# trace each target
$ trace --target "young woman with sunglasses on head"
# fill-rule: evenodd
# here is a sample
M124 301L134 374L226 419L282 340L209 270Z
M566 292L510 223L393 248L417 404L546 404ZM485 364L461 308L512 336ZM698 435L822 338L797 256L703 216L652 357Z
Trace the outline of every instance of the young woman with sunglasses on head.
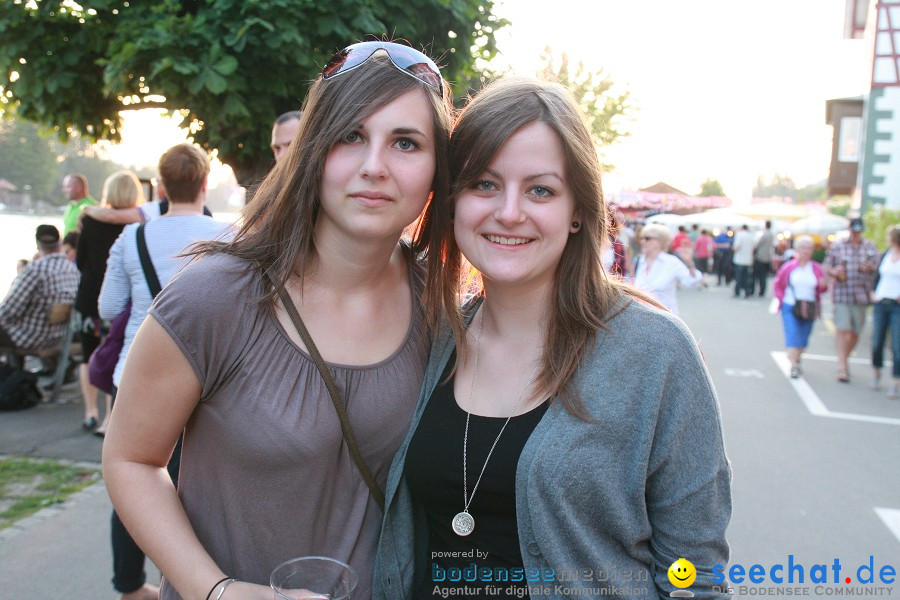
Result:
M667 597L674 588L666 572L681 556L695 564L697 575L690 589L699 598L725 597L712 590L712 565L728 563L728 547L723 536L730 517L730 469L724 452L717 398L695 342L682 323L641 292L605 275L599 260L608 225L595 146L571 96L559 86L509 78L487 86L465 107L451 134L451 205L431 204L426 215L429 244L428 306L432 326L440 322L410 434L399 450L388 478L386 519L379 545L374 598L391 599L443 597L468 586L466 597L500 595L522 597ZM461 282L467 281L463 254L480 275L481 286L474 298L459 309Z
M350 564L360 577L354 599L369 599L375 547L383 513L347 447L335 406L314 358L316 346L334 381L363 458L382 490L389 465L408 428L427 359L422 303L423 273L400 234L421 215L429 198L444 205L448 187L447 162L450 105L446 85L433 61L411 48L396 43L366 42L351 46L335 56L309 91L297 137L246 207L243 224L231 243L207 243L198 250L200 257L162 291L135 341L126 365L104 449L104 474L114 505L131 533L164 574L161 599L270 599L269 575L278 563L302 555L325 555ZM166 477L165 465L182 429L184 433L180 478L177 492ZM305 324L313 344L305 343L297 328ZM301 324L289 315L296 308Z

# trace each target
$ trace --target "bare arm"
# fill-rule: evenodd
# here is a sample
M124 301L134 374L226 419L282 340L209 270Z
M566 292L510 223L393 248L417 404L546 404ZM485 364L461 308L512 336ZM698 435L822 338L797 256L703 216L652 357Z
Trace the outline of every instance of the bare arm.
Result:
M117 209L100 206L88 206L79 214L79 220L85 216L89 216L101 222L111 224L125 225L142 221L140 210L136 207Z
M194 532L165 468L178 437L199 402L201 386L192 368L174 341L152 316L147 316L130 349L103 448L103 476L116 511L137 543L150 557L185 600L204 599L214 584L226 576L205 550ZM271 598L271 590L266 587L239 582L227 589L233 599Z

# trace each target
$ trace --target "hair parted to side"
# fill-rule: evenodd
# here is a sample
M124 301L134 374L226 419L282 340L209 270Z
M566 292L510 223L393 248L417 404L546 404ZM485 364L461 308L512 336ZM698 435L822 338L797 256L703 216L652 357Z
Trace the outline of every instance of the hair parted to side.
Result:
M259 265L273 284L260 301L273 300L292 275L304 276L315 263L313 233L320 205L320 186L326 160L334 145L356 129L362 121L406 93L418 89L424 90L431 104L435 143L436 167L429 203L446 204L449 187L447 162L452 105L447 84L444 94L398 69L381 53L376 53L358 68L327 80L319 77L311 86L303 106L297 136L285 155L262 182L243 211L243 223L232 242L206 242L199 246L199 252L225 252Z
M103 199L108 206L118 209L125 208L130 208L142 203L144 200L143 189L137 176L132 172L128 170L122 170L111 175L106 179L103 189Z
M507 139L522 127L536 121L543 122L556 132L564 149L566 180L571 190L581 225L579 231L570 235L555 274L554 292L548 305L548 329L541 367L534 390L551 390L572 414L585 419L589 417L575 389L569 384L579 365L590 350L597 331L606 327L605 323L625 307L629 298L636 297L655 306L659 304L633 288L606 276L601 264L601 249L608 235L609 215L601 188L601 169L594 144L580 111L570 93L562 85L511 76L491 83L474 96L460 114L452 131L450 149L450 171L453 198L480 178ZM432 203L426 215L425 241L429 247L426 303L429 325L437 329L443 316L447 316L457 341L458 353L464 352L465 326L459 306L461 292L470 278L463 271L463 258L454 238L452 202L445 205Z
M183 143L172 147L161 156L158 166L159 174L171 203L193 203L197 198L210 170L210 165L206 153L194 145L187 143Z

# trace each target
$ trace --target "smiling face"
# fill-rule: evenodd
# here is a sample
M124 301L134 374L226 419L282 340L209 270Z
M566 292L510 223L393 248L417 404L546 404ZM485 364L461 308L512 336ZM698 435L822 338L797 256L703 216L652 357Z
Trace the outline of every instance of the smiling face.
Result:
M684 558L680 558L669 567L668 576L670 581L675 587L682 588L686 588L693 584L696 578L696 570L693 564Z
M435 172L435 144L431 105L423 90L414 89L399 97L366 118L331 149L326 160L320 186L320 208L315 227L317 236L338 234L356 239L399 237L404 227L412 223L421 212L429 196Z
M575 202L566 178L564 150L557 134L543 122L535 121L520 128L506 140L492 159L484 173L458 195L455 206L454 232L459 248L472 265L480 271L486 285L526 285L531 288L549 285L552 281L570 234L578 230L573 224L575 217Z

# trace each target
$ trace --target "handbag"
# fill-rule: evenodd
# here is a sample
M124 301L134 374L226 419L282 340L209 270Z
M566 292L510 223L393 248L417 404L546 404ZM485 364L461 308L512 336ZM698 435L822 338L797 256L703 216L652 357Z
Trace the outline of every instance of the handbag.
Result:
M111 323L107 334L92 354L89 360L88 369L88 377L91 384L107 394L112 394L113 376L124 342L125 331L131 310L131 303L130 299L125 308Z
M340 421L341 429L351 455L366 484L379 507L384 511L385 505L384 495L360 451L343 403L333 379L298 312L286 290L282 289L279 294L281 301L297 330L325 383Z
M0 363L0 410L5 411L20 410L34 407L41 402L42 396L37 384L38 380L37 374L27 371L21 367L14 366L4 363Z
M816 319L818 314L818 307L816 301L804 300L800 300L796 298L796 293L793 288L792 284L788 283L794 295L795 301L792 310L794 317L802 321L812 321Z
M801 300L796 300L793 306L792 311L793 314L797 319L805 321L812 321L816 319L817 315L817 304L815 301Z

